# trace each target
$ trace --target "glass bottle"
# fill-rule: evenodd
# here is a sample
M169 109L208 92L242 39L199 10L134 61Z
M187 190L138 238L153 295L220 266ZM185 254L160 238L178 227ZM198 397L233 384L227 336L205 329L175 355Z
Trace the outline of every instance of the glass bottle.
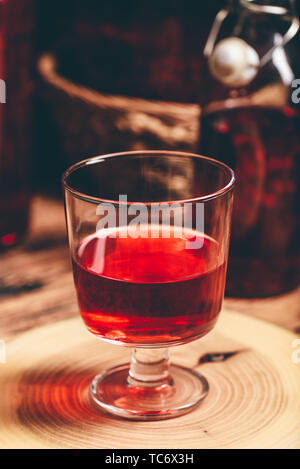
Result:
M243 297L262 297L287 291L300 284L300 225L299 215L300 183L300 108L297 73L295 63L297 59L297 35L299 24L293 1L260 1L240 0L229 2L228 8L219 12L213 25L204 50L206 72L201 99L201 135L199 143L199 152L223 161L235 169L237 179L234 208L227 286L227 295Z
M32 54L32 35L34 16L33 17L34 0L3 0L0 4L0 77L1 81L0 112L0 250L7 248L22 240L26 232L28 224L30 195L29 186L29 174L31 147L31 116L32 80L31 66Z

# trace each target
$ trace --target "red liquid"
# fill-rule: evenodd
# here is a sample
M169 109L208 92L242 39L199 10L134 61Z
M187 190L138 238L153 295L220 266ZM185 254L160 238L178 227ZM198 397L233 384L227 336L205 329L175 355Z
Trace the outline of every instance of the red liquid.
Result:
M5 102L3 102L2 87L0 93L0 251L14 245L23 240L28 227L30 192L30 172L32 148L32 101L34 88L33 83L33 39L35 7L33 0L25 0L19 1L8 0L0 2L0 79L5 81Z
M212 329L220 312L224 291L226 267L222 260L219 245L213 239L194 232L193 237L197 236L203 240L203 247L199 249L186 249L186 237L175 237L173 231L170 238L146 238L118 237L121 231L115 231L116 237L99 238L95 236L84 238L77 251L77 260L73 260L74 276L80 312L89 330L102 338L128 344L162 344L179 343L189 339L202 336Z
M265 296L287 291L298 285L300 281L300 235L299 212L300 190L300 116L296 111L288 107L282 109L254 107L221 110L202 117L202 136L200 152L206 155L210 155L232 167L236 173L236 181L228 271L226 288L228 295L255 297Z

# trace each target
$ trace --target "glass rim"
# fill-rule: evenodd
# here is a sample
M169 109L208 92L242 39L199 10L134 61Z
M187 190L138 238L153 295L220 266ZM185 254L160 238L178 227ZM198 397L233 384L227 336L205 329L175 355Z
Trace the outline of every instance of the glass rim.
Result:
M104 154L87 158L72 165L62 174L62 182L64 189L70 193L75 197L84 201L92 203L110 203L120 205L140 204L147 205L159 205L163 203L168 204L179 203L204 202L221 197L232 190L236 181L234 171L226 164L207 156L182 151L162 150L137 150L133 151L128 151ZM205 160L212 165L217 166L225 170L230 176L229 182L218 190L207 195L177 200L168 200L148 202L134 201L123 201L91 196L81 192L71 187L67 182L68 175L85 166L95 164L107 159L130 156L136 156L146 155L151 156L159 156L163 155L172 156L182 156L195 158L199 158Z

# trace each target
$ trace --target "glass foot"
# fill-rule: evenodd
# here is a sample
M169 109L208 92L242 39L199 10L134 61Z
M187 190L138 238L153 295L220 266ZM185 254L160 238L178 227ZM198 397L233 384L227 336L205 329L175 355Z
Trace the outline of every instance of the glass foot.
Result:
M126 364L108 370L96 376L92 382L90 390L92 399L97 406L110 413L127 419L146 420L152 420L172 418L181 415L190 411L202 401L208 393L209 387L206 378L197 372L177 365L170 365L168 378L156 385L136 385L134 380L129 379L130 365Z

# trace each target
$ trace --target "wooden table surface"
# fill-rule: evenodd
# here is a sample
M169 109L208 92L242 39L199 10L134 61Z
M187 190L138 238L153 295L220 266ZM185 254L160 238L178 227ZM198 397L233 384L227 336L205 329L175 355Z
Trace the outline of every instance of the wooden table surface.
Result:
M83 326L80 320L76 302L66 235L63 205L61 201L37 197L33 200L31 225L26 243L0 255L0 340L7 342L7 362L0 370L0 448L202 448L300 448L299 416L300 403L298 397L300 379L297 366L291 361L291 344L296 336L289 331L300 332L300 289L281 296L259 300L250 300L226 298L224 302L225 309L215 329L203 339L172 349L172 361L191 368L200 367L210 384L209 395L196 410L178 418L175 426L171 420L159 422L137 422L115 419L101 413L91 405L88 391L91 378L100 370L121 362L129 351L95 339ZM215 353L222 354L225 359L220 363L205 359ZM270 322L283 326L286 330L271 326ZM266 320L263 322L251 319L246 315Z
M67 243L63 205L61 201L38 196L33 199L29 236L25 244L1 254L0 259L0 339L7 340L26 330L62 319L78 315ZM224 302L225 308L274 323L295 332L300 333L300 288L289 293L265 299L246 299L226 298Z

